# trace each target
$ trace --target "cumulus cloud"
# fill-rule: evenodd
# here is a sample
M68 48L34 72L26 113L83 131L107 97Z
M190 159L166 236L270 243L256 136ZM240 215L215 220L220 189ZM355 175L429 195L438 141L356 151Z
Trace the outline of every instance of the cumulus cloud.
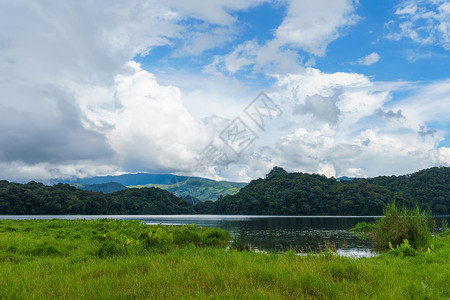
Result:
M366 178L367 176L366 172L361 168L349 168L344 172L342 173L346 176L352 178Z
M135 1L131 3L120 1L87 1L50 3L18 1L0 3L0 28L8 28L0 33L0 122L0 161L4 177L9 178L29 172L31 178L41 179L64 174L81 176L93 174L96 167L99 173L112 173L125 169L146 171L169 170L182 170L188 167L186 161L192 158L195 145L199 140L190 131L200 135L204 132L184 108L177 88L159 85L154 76L136 67L124 66L137 55L146 55L156 46L173 44L174 40L182 39L188 29L193 35L187 38L183 49L193 56L215 45L202 36L202 28L192 28L185 20L192 19L209 26L214 23L219 29L214 33L225 36L230 32L236 19L232 12L257 5L263 1L213 1L197 3L182 1Z
M374 52L365 57L358 60L358 64L368 66L373 64L379 61L381 57L380 56L378 53Z
M438 156L440 163L441 163L447 166L450 166L450 148L446 147L442 147L438 149Z
M256 155L248 155L246 168L243 163L241 171L247 174L254 174L265 167L267 173L273 165L284 166L291 171L298 171L322 174L329 176L340 176L361 177L409 173L438 164L445 164L447 151L443 148L437 150L436 146L442 138L442 133L419 126L433 120L442 119L447 110L442 106L450 103L445 99L450 94L442 81L425 86L419 86L409 83L409 89L416 89L418 93L392 105L391 94L406 87L408 83L389 84L374 82L361 74L351 73L325 73L313 68L309 68L300 73L277 76L277 83L270 95L276 102L280 103L284 113L282 118L277 120L278 128L276 132L279 136L273 145L255 148ZM258 167L253 159L260 159L265 158L264 163ZM380 122L374 122L374 118L378 118ZM427 105L419 101L425 101Z
M106 135L111 146L117 154L121 162L120 165L129 171L150 170L166 172L181 171L188 171L194 169L196 164L195 158L203 146L208 140L208 136L201 122L197 120L190 114L182 103L179 89L172 86L162 86L157 83L155 76L142 69L135 63L129 63L130 74L116 76L115 91L115 100L119 108L112 112L106 111L105 114L114 113L113 129Z
M277 164L291 171L301 171L336 176L365 176L409 172L436 164L450 165L449 152L447 147L435 148L446 134L429 126L434 120L446 120L450 114L450 83L445 80L426 85L376 82L361 74L344 72L326 73L308 66L302 55L313 57L325 55L327 47L360 19L355 14L356 1L285 1L286 15L270 41L251 40L241 43L225 55L219 56L197 76L177 73L170 80L163 81L131 60L137 55L151 55L153 48L162 45L171 47L175 56L194 56L214 47L227 45L238 33L236 11L244 11L266 1L180 1L116 1L36 3L19 0L0 4L0 27L5 28L0 37L0 177L20 180L119 173L128 171L175 172L209 176L196 168L196 155L212 140L219 146L218 134L238 114L249 124L253 123L241 112L255 97L234 76L243 70L250 77L262 72L276 81L268 93L283 111L282 116L273 121L249 148L217 176L224 179L243 180L261 177ZM428 35L417 29L414 14L426 19L422 4L400 6L397 12L399 18L393 26L392 38L415 38L413 31L423 40L429 39L446 47L445 37L447 5L435 0L429 24L440 25L428 29ZM415 93L392 103L392 93L406 86ZM360 62L373 64L377 58L373 53ZM205 83L205 77L214 79Z

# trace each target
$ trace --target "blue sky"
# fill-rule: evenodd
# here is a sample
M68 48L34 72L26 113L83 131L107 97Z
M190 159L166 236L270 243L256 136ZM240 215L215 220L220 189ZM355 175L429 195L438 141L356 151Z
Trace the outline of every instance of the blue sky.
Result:
M105 1L49 4L19 0L0 4L0 85L3 92L0 98L0 176L6 179L21 180L78 177L132 172L173 173L241 181L261 177L277 165L289 170L336 176L361 177L407 173L434 166L450 166L450 3L442 0L359 1L345 0L290 1L284 0L151 1L138 0L130 4L119 1ZM237 155L224 135L233 125L242 124L253 138ZM264 110L268 105L276 106L261 128L248 111ZM270 97L270 102L257 97L262 90ZM206 149L215 156L205 158Z
M326 54L318 57L300 49L295 49L304 60L315 59L314 66L325 72L355 72L360 73L380 81L389 80L428 81L433 80L446 79L450 73L445 61L450 59L447 40L447 48L443 47L439 41L425 43L417 42L409 38L395 39L388 37L398 29L397 23L402 22L403 16L395 13L404 2L390 1L362 1L355 5L355 14L359 16L358 23L342 30L342 36L327 45ZM237 19L236 25L238 32L234 33L228 42L200 53L192 54L187 53L183 55L177 54L185 41L181 39L173 39L170 45L152 48L146 56L137 55L134 59L142 64L144 68L156 74L161 70L171 68L192 71L199 71L206 65L212 62L215 55L224 55L230 52L238 45L250 40L256 39L259 43L264 43L274 38L274 34L277 28L282 22L287 12L287 3L272 3L268 2L242 12L232 12L231 15ZM374 52L380 55L380 60L372 65L368 66L359 64L358 60ZM190 19L182 22L188 26L205 23L195 19ZM437 6L425 2L422 7L431 11ZM418 32L426 36L428 32L422 30ZM425 21L419 22L417 27L421 27ZM245 76L239 77L244 80Z

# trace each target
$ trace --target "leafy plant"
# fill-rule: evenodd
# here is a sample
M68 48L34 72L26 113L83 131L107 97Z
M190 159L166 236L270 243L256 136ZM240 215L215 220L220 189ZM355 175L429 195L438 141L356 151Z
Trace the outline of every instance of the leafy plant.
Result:
M404 239L403 243L402 243L394 248L394 247L390 241L389 244L389 248L392 249L388 252L391 254L402 257L407 256L415 256L417 253L417 251L410 245L408 240L406 239Z

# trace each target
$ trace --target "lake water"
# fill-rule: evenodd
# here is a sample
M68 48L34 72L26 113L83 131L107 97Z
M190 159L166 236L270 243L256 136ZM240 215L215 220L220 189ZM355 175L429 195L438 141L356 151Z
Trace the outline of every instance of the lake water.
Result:
M69 219L81 218L85 219L112 218L128 220L133 219L139 219L148 224L182 225L195 223L200 226L207 227L217 227L229 231L233 236L242 235L258 250L285 250L291 247L300 252L306 252L324 249L326 241L333 243L341 255L360 257L368 257L376 254L370 241L359 239L348 230L359 222L373 222L377 217L322 216L318 217L306 216L247 216L237 215L233 216L225 215L132 215L70 216L0 216L0 219L50 219L54 218ZM439 217L450 221L449 217Z

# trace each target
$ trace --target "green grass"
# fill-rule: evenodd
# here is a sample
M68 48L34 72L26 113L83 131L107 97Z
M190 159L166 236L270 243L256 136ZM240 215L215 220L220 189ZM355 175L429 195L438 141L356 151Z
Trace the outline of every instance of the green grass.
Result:
M230 250L225 247L230 237L225 231L189 225L180 227L168 226L147 226L137 221L103 220L98 221L38 220L2 220L0 224L0 298L10 299L25 298L87 298L92 299L131 298L190 299L215 298L224 299L234 298L243 299L317 299L448 299L450 282L450 238L448 234L432 238L434 249L431 253L419 252L415 257L397 257L386 253L374 258L355 259L340 257L331 252L300 257L292 251L281 254L273 253L269 254Z

